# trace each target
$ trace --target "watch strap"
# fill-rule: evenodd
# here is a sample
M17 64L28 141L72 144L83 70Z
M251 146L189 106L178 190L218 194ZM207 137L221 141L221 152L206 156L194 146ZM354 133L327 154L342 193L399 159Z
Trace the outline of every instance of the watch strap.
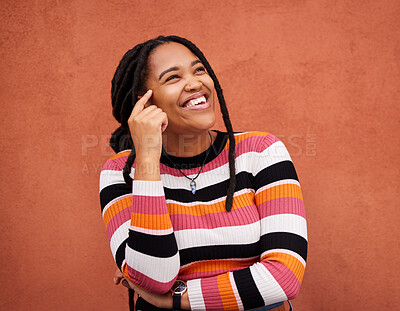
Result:
M180 309L181 311L181 295L182 297L181 293L174 293L173 296L173 310L179 311Z

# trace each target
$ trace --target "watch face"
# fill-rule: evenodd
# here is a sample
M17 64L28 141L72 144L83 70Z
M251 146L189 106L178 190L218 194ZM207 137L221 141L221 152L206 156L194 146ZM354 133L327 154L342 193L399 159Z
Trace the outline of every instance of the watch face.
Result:
M171 292L177 293L181 293L185 292L187 288L186 283L180 280L176 280L174 284L171 289Z

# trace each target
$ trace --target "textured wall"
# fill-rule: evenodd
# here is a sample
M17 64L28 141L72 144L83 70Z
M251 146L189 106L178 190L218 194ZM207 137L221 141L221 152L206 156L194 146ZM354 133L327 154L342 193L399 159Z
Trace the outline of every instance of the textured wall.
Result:
M400 182L399 155L400 1L287 0L255 1L122 1L110 0L88 1L42 1L3 0L0 7L1 177L1 261L0 310L127 310L127 294L124 288L113 286L112 279L115 269L101 218L98 194L98 179L101 166L111 154L106 138L118 124L111 117L110 80L123 53L137 43L160 34L176 34L190 38L203 50L219 77L229 106L235 130L263 130L271 132L283 140L291 152L302 184L309 225L309 261L300 295L294 302L295 310L394 310L399 304L400 287L394 263L399 259L398 196Z

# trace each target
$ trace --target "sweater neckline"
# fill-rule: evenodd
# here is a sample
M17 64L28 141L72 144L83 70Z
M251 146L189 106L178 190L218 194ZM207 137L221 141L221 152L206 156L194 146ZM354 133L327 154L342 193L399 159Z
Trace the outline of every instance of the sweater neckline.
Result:
M201 166L207 153L207 150L210 149L206 160L205 161L204 165L210 162L214 159L221 153L225 146L227 142L228 138L228 134L217 130L211 130L217 133L215 140L209 148L203 152L197 155L190 157L178 157L168 154L168 158L165 154L165 150L161 155L160 162L169 167L183 169L190 169L195 168Z

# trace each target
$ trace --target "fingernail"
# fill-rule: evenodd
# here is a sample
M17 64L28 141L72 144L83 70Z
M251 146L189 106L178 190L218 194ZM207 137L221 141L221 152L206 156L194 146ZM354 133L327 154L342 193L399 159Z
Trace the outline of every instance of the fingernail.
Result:
M149 93L153 91L150 89L146 92Z

